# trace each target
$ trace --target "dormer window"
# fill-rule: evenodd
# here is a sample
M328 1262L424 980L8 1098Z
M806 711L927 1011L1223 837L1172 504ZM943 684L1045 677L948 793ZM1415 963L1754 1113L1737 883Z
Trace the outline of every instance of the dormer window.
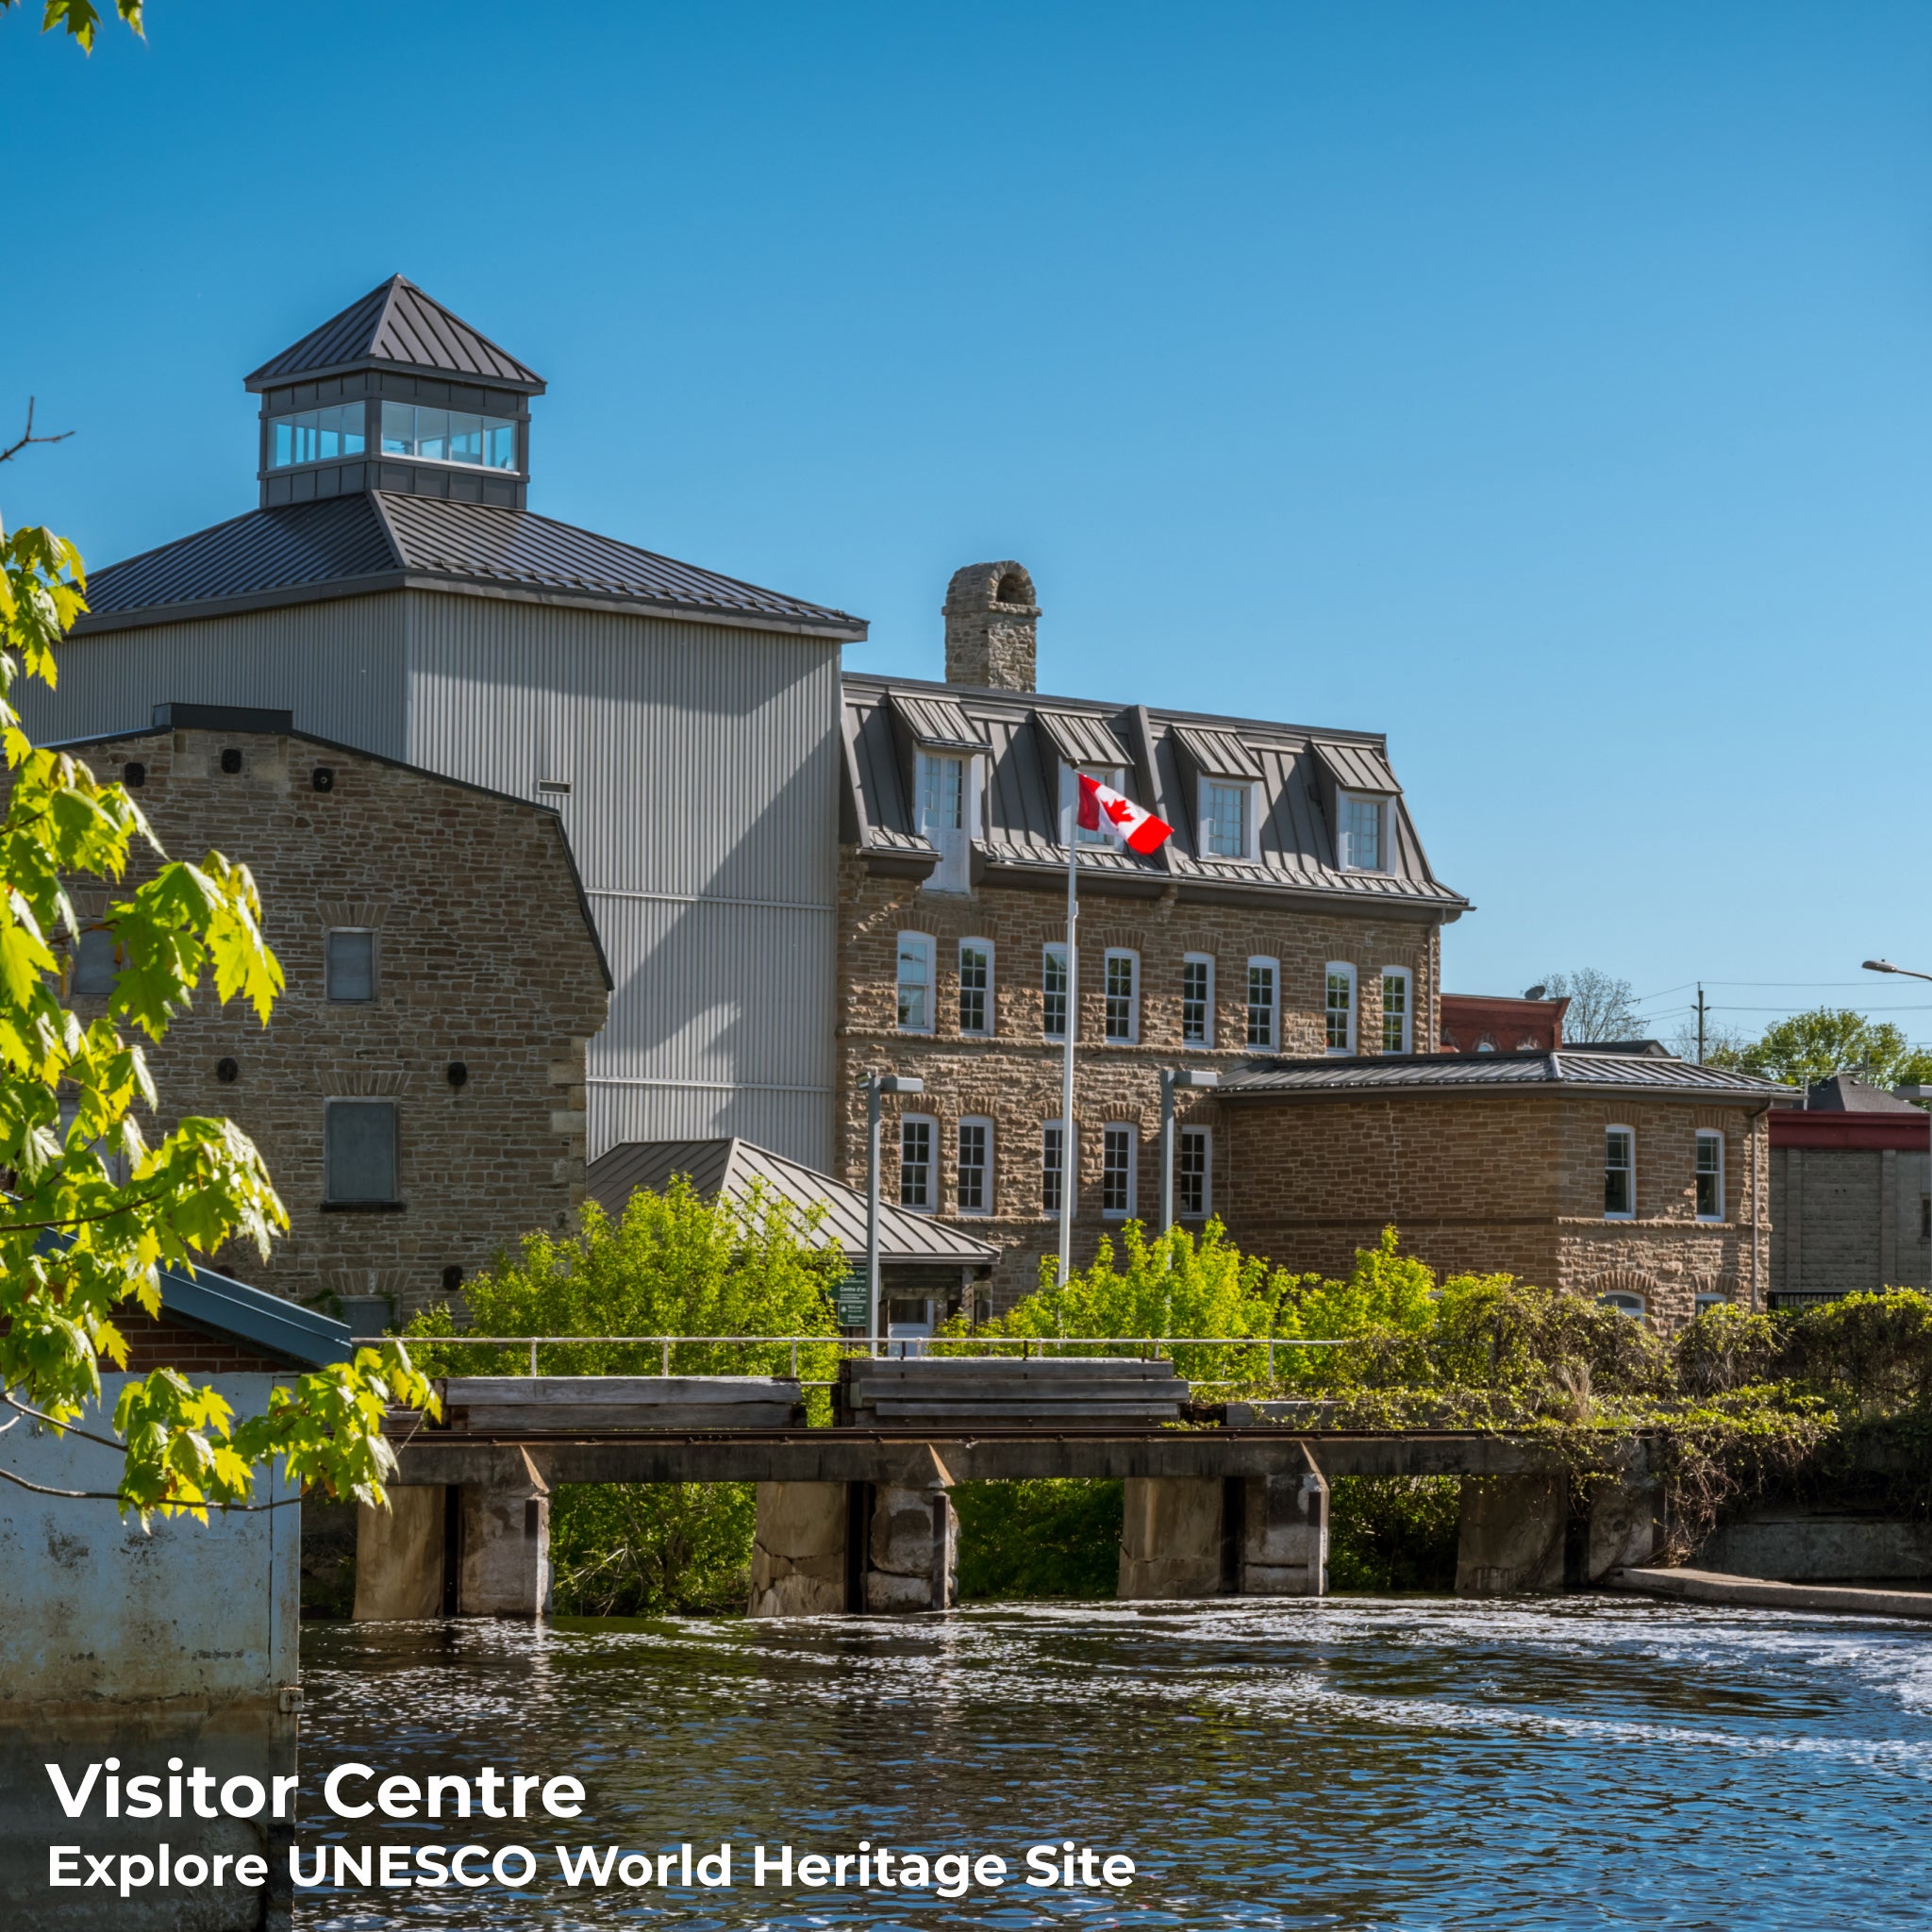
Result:
M363 455L365 444L365 405L360 401L269 418L271 468L279 468Z
M1062 811L1073 810L1075 841L1079 844L1103 846L1114 842L1110 834L1105 827L1088 828L1078 824L1077 774L1091 776L1107 789L1125 792L1126 778L1124 767L1092 763L1083 763L1077 767L1062 765L1061 804Z
M1342 869L1379 872L1388 870L1385 818L1388 801L1376 796L1342 792L1339 794L1339 858Z
M1253 858L1253 788L1250 784L1205 778L1201 783L1200 805L1202 857L1242 860Z
M384 455L510 471L516 470L516 425L513 421L488 415L384 401L381 411L381 450Z

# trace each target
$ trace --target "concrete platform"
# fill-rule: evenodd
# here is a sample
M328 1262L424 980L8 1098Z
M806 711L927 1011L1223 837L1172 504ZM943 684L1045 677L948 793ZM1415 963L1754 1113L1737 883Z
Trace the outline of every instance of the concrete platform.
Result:
M1864 1589L1812 1583L1791 1583L1685 1568L1625 1568L1612 1577L1612 1587L1690 1601L1737 1606L1932 1621L1932 1592Z

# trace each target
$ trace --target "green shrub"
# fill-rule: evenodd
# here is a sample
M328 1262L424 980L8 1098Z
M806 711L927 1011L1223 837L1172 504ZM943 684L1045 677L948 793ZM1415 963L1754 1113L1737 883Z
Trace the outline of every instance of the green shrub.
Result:
M748 1483L567 1486L557 1491L550 1512L553 1593L557 1613L592 1616L743 1612L747 1602L756 1507L756 1486Z
M1123 1485L1120 1481L1040 1479L1024 1481L964 1483L951 1492L959 1522L959 1592L961 1599L1108 1598L1116 1593L1123 1519Z
M1367 1478L1343 1476L1331 1484L1329 1577L1332 1591L1384 1594L1399 1591L1452 1592L1455 1585L1459 1528L1460 1483L1457 1477Z

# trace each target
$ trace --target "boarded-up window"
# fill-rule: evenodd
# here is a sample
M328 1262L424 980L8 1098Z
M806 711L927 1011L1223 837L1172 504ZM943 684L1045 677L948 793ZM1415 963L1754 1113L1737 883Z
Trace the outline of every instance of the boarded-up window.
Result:
M326 1107L326 1195L331 1202L393 1201L396 1197L396 1108L391 1100L336 1100Z
M74 993L93 996L107 996L114 991L117 970L116 947L113 932L104 927L85 929L79 939L72 987Z
M374 931L363 929L339 928L328 931L326 945L326 997L334 1002L369 1002L375 997L375 951Z

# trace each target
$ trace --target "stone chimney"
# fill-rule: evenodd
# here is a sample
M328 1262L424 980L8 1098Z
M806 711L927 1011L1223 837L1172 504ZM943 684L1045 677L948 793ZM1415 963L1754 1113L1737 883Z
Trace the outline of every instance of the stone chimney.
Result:
M1032 692L1036 688L1037 625L1040 613L1030 575L1019 563L1008 560L974 564L958 571L951 579L943 609L945 624L945 679L951 684Z

